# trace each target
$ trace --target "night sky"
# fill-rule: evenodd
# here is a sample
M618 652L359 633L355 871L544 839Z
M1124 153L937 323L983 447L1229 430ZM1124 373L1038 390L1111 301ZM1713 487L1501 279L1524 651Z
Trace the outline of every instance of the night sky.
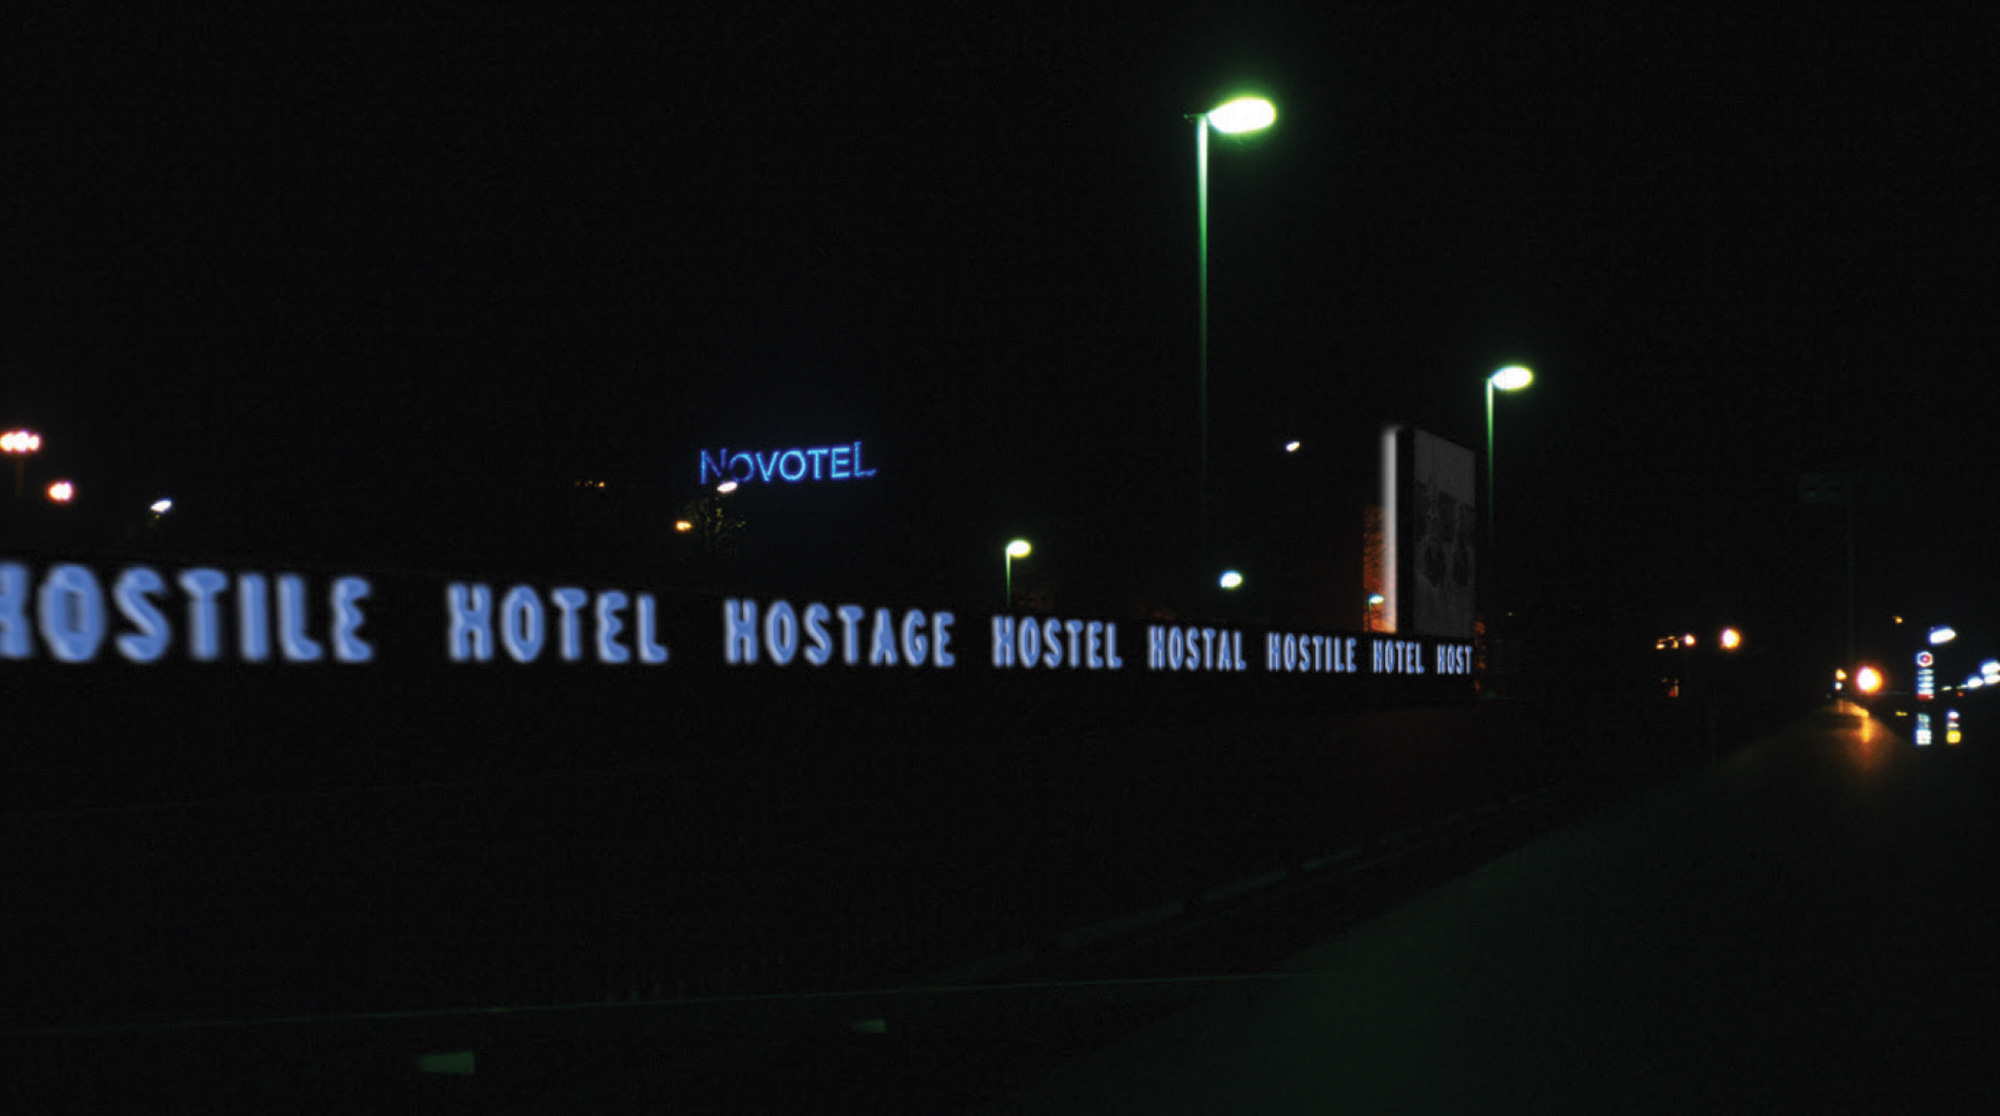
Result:
M50 446L34 470L78 479L95 547L116 551L155 494L175 495L183 553L543 576L647 569L674 507L695 495L697 451L867 440L874 486L745 503L765 568L811 594L820 583L945 602L997 591L1000 544L1018 533L1038 542L1022 571L1081 608L1120 608L1191 540L1195 483L1194 113L1246 87L1279 105L1270 132L1211 144L1211 432L1219 550L1291 575L1357 542L1381 424L1405 420L1471 447L1483 445L1483 376L1508 362L1533 366L1536 385L1499 405L1498 509L1510 567L1535 607L1679 626L1731 620L1802 643L1838 635L1845 573L1843 511L1798 503L1801 473L1864 469L1879 478L1858 514L1863 616L1902 612L2000 639L1989 569L1996 542L1991 436L2000 335L1993 17L1789 20L1676 5L1476 9L1391 5L1071 5L1048 11L736 3L666 5L636 23L577 14L408 15L381 25L288 7L182 16L36 17L10 34L0 300L0 423L41 428ZM608 482L581 510L576 479Z

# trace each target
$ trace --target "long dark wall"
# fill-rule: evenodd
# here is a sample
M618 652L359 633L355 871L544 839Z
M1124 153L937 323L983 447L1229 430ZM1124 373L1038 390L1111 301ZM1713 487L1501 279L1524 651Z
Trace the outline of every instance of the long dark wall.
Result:
M434 583L378 578L372 614L380 661L370 666L16 661L0 664L14 720L0 865L11 894L4 911L6 1023L21 1026L550 1003L868 986L926 976L1239 877L1349 848L1542 786L1696 759L1713 716L1643 691L1546 683L1527 700L1475 701L1469 684L1339 674L1147 673L1131 662L1143 622L1120 621L1128 666L1121 672L991 670L985 614L957 621L962 670L734 667L692 653L721 626L719 601L676 604L662 630L681 658L667 667L442 662L442 630L395 631L385 618L436 608Z

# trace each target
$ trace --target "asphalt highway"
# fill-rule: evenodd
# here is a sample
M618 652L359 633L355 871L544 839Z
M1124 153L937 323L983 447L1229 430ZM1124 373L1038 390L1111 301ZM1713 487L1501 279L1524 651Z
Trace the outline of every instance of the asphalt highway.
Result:
M1689 778L1577 820L1382 915L1344 930L1098 1049L1038 1075L980 1110L988 1114L1513 1112L1964 1111L2000 1083L2000 803L1977 741L1920 748L1892 721L1836 705Z

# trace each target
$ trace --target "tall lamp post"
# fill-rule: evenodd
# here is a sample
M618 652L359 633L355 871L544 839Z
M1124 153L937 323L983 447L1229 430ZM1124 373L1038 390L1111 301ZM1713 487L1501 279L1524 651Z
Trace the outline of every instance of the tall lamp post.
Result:
M1008 543L1004 550L1006 609L1011 611L1013 607L1011 588L1011 566L1014 559L1027 557L1032 551L1031 543L1024 539L1015 539Z
M1196 145L1198 270L1198 398L1199 436L1199 543L1204 564L1207 556L1210 517L1208 493L1208 249L1207 217L1208 199L1208 133L1210 129L1229 136L1259 131L1270 126L1276 119L1275 107L1267 100L1251 95L1232 99L1205 113L1189 114L1184 118L1194 123Z
M1487 449L1486 533L1487 567L1490 580L1497 580L1497 548L1495 520L1494 475L1494 408L1495 390L1516 391L1529 386L1533 378L1532 370L1518 365L1510 365L1494 372L1486 379L1485 388L1486 443ZM1494 592L1497 599L1497 585Z
M27 457L38 452L41 447L41 436L33 431L25 429L17 429L0 433L0 451L13 459L15 467L14 495L17 499L23 495L25 468Z

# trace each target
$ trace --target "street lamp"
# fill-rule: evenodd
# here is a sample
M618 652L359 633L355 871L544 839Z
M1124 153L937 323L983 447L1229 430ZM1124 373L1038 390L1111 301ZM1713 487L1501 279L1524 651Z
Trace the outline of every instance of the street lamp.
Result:
M1494 575L1498 565L1495 519L1494 476L1494 390L1515 391L1528 387L1534 376L1529 368L1512 364L1494 372L1485 380L1485 405L1487 458L1486 529L1487 565L1490 579L1497 580ZM1497 606L1497 586L1495 592Z
M1208 194L1208 132L1211 128L1224 135L1241 135L1268 128L1276 119L1275 107L1266 99L1242 95L1204 113L1185 115L1194 125L1196 144L1198 271L1198 404L1199 432L1199 543L1205 560L1209 530L1208 471L1208 281L1207 220Z
M1013 607L1011 591L1011 566L1014 559L1027 557L1032 551L1031 543L1024 539L1014 539L1007 544L1004 551L1006 607L1010 612Z
M17 499L23 495L25 466L27 457L37 453L41 447L41 435L26 429L16 429L0 433L0 452L12 457L15 463L15 479L14 494Z
M1226 590L1233 590L1241 587L1244 582L1243 574L1234 569L1229 569L1222 572L1218 580L1219 587Z

